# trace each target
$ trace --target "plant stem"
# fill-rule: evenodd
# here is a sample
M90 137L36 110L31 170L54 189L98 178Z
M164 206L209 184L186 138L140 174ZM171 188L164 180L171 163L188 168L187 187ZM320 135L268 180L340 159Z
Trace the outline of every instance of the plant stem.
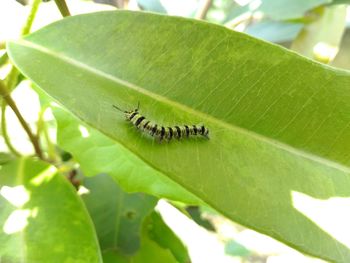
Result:
M15 156L20 157L21 155L15 148L12 144L7 132L7 128L6 119L5 115L6 113L7 104L5 100L2 101L1 110L1 127L2 135L7 146L11 153L13 153Z
M39 142L39 138L35 135L34 135L18 109L17 106L12 98L8 89L3 82L3 81L0 80L0 94L6 102L11 108L17 117L24 130L25 130L34 148L35 152L39 158L43 159L43 155L40 146Z
M28 16L25 24L23 28L22 29L21 34L22 36L27 34L30 33L31 28L35 17L40 3L41 3L42 0L33 0L32 6L30 12Z
M57 160L56 156L55 147L51 141L49 135L48 130L46 124L44 120L44 115L46 111L48 108L48 106L44 106L41 110L39 114L37 126L37 137L40 137L40 134L43 133L44 137L45 140L47 145L47 149L48 157L50 161L54 162Z
M65 1L66 0L55 0L55 2L59 10L63 17L71 16L70 12L69 11L68 7Z
M212 0L203 0L201 5L198 9L195 16L196 19L205 19L208 11L212 3Z
M29 33L30 33L31 28L38 9L39 5L42 1L43 0L33 0L33 1L30 12L28 16L25 24L22 28L21 32L21 36L25 35ZM12 68L7 77L7 81L6 83L9 90L12 90L16 85L18 80L19 72L17 68L13 65L12 64Z

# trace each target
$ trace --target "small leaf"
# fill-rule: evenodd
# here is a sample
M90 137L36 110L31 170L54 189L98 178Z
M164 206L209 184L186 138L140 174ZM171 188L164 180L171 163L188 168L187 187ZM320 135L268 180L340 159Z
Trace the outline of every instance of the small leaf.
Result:
M124 193L120 188L108 175L101 174L94 177L84 179L83 185L89 190L89 193L83 195L83 199L87 207L96 229L100 244L101 250L108 250L112 249L121 251L127 255L133 254L139 249L140 243L140 235L141 227L144 217L150 213L156 204L157 199L151 196L139 193L133 194Z
M310 0L306 1L302 0L281 0L277 1L273 0L261 0L262 3L258 10L264 13L272 19L281 20L293 19L301 17L305 14L305 12L316 7L327 4L332 3L332 0Z
M252 254L252 252L244 246L237 242L233 240L230 240L225 246L225 253L230 255L235 256L246 257Z
M136 255L132 257L132 262L135 263L142 263L146 262L159 263L165 263L163 262L172 263L178 263L178 262L173 255L168 249L165 249L149 238L147 227L147 224L144 224L142 234L141 243L141 247L137 254Z
M161 13L166 13L166 11L162 4L160 0L137 0L137 2L141 7L144 10Z
M74 189L65 178L58 174L54 168L42 162L29 159L21 159L9 163L3 166L0 171L0 223L1 227L0 232L0 249L1 261L6 262L102 262L99 248L92 223L84 206Z
M149 238L157 243L162 247L170 250L176 259L181 263L186 263L191 262L186 248L180 240L174 233L165 223L162 218L158 213L154 211L151 214L146 222L145 222L148 233Z
M335 6L331 6L319 8L312 11L313 15L318 16L313 22L306 24L298 36L293 42L291 48L299 53L324 63L328 63L333 60L339 50L339 46L346 26L346 5L337 5Z
M303 25L300 23L295 23L275 21L264 21L248 26L244 32L255 37L272 42L278 43L290 41L296 37L301 29Z

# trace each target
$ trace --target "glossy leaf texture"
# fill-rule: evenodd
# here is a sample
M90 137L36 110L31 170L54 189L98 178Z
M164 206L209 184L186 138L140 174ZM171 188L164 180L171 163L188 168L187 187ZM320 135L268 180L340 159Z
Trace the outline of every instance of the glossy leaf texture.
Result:
M309 60L285 49L230 30L220 26L188 19L136 12L114 11L72 17L51 25L16 42L8 43L9 55L22 72L47 93L81 119L124 146L156 170L162 173L234 221L276 238L304 252L327 259L346 262L350 259L349 241L344 234L350 234L345 226L341 231L333 226L342 226L350 191L349 169L350 145L350 74ZM135 109L139 101L141 106L140 111L151 120L166 125L204 123L210 130L210 140L199 138L159 143L142 134L124 120L123 114L113 108L113 104L124 109ZM335 202L330 213L329 201ZM327 213L327 221L322 213ZM319 209L313 209L315 203Z
M56 169L42 162L29 159L19 159L2 166L0 172L0 223L1 227L0 232L0 254L2 262L103 262L93 225L84 205L75 190L65 178L56 173Z

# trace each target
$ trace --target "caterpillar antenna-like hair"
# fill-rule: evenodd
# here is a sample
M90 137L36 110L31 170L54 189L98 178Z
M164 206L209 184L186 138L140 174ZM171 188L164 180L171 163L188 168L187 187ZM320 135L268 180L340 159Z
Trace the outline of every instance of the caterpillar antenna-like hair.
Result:
M138 100L137 112L139 110L140 106L140 102Z
M121 109L115 105L112 105L113 107L122 112L126 112L126 111Z

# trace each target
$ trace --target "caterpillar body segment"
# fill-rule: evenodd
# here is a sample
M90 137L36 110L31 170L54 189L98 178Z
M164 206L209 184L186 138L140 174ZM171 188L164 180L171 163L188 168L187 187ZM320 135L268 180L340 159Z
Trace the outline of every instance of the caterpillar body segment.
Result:
M139 113L139 106L136 110L126 111L122 110L113 104L113 107L123 112L125 115L126 120L131 122L136 128L141 130L160 141L165 140L169 141L173 139L178 139L187 138L191 136L197 136L199 135L209 139L209 132L208 128L203 125L186 125L167 127L162 126L157 124L150 121L144 116Z

